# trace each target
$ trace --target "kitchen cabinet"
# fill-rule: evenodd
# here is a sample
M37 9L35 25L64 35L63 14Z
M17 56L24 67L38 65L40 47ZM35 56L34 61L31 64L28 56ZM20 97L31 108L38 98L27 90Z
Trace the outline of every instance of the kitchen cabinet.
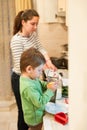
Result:
M66 0L58 0L58 18L59 16L64 17L66 14Z
M44 0L45 3L44 3L45 17L45 22L58 22L57 18L58 6L58 0L53 1L55 0Z
M66 5L66 0L37 0L37 9L40 15L40 22L50 23L54 23L59 22L59 18L61 17L61 18L65 19Z

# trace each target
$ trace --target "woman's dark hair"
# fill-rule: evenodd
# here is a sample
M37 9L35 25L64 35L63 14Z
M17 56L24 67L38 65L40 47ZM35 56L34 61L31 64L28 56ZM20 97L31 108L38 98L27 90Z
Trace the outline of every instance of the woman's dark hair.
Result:
M39 65L47 63L46 62L46 61L44 57L41 52L40 52L36 49L32 47L33 48L28 49L22 53L20 61L20 68L21 72L26 70L26 68L29 64L30 65L34 68L38 67Z
M39 17L39 16L38 12L33 9L27 9L23 11L20 11L16 16L14 20L13 32L13 36L14 35L23 28L22 27L21 21L24 20L26 23L27 20L31 20L34 16Z

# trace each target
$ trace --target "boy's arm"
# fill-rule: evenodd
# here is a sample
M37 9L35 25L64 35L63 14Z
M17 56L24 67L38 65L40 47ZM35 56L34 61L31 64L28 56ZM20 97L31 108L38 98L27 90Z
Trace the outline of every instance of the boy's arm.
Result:
M43 93L47 88L47 82L42 80L39 80L40 83L42 87Z

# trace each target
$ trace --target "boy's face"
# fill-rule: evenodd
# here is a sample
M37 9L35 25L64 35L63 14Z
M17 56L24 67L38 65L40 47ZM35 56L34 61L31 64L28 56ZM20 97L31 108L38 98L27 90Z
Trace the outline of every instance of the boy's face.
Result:
M43 69L43 65L44 66L42 63L41 65L37 67L34 69L32 67L31 71L30 78L35 79L40 77L42 73Z

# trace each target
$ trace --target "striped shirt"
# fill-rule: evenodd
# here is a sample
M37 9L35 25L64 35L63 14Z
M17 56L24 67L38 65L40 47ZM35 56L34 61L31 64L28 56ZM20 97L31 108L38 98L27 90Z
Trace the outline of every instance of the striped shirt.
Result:
M11 50L12 60L13 66L12 64L13 68L12 70L14 70L12 71L18 74L22 73L20 71L20 59L21 55L23 52L24 51L29 48L31 47L35 47L36 48L44 55L46 53L47 53L45 49L44 49L40 43L40 42L37 36L36 32L32 33L29 37L22 36L19 34L18 33L12 37L10 45Z

